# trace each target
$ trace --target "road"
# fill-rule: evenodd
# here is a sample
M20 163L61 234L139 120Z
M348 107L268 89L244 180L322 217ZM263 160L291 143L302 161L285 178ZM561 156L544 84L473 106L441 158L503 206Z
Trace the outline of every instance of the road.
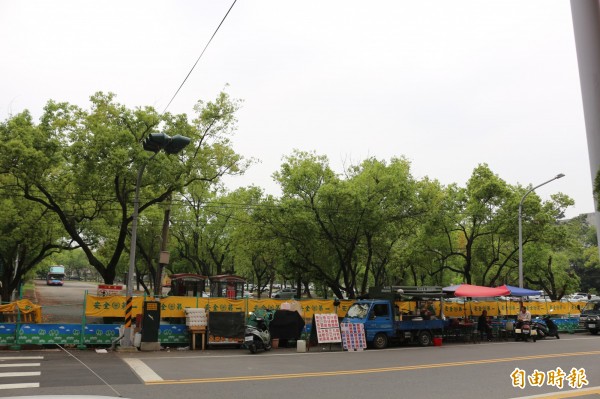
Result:
M83 312L83 307L85 292L96 293L97 288L97 284L89 282L66 280L63 286L47 286L45 280L34 280L35 284L35 292L37 303L43 306L43 313L42 311L43 322L50 323L81 323Z
M296 353L294 349L286 348L251 356L246 350L218 348L202 351L119 352L97 353L91 350L21 351L18 356L42 356L44 360L30 360L39 363L40 376L12 378L11 382L39 383L39 387L2 390L0 396L47 394L88 394L118 396L137 399L149 399L170 397L180 399L204 397L212 399L233 398L264 399L290 397L362 398L373 397L380 399L397 397L460 399L480 395L488 399L521 397L567 391L573 396L587 394L579 397L600 397L600 337L576 333L559 339L525 343L521 342L465 343L444 344L440 347L405 347L349 353L314 347L307 353ZM583 390L592 388L591 392L570 388L568 379L561 379L565 387L561 390L545 381L536 387L526 380L537 372L546 376L557 373L560 367L568 376L573 368ZM511 373L521 370L525 376L524 388L515 387ZM1 358L8 353L0 353L1 371L8 371Z

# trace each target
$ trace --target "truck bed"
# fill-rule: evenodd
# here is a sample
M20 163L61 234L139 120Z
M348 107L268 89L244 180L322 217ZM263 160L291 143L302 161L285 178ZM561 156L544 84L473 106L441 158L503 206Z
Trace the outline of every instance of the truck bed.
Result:
M446 326L447 322L443 320L438 319L434 320L408 320L396 321L396 326L397 330L403 331L414 330L421 330L425 329L434 330L442 329Z

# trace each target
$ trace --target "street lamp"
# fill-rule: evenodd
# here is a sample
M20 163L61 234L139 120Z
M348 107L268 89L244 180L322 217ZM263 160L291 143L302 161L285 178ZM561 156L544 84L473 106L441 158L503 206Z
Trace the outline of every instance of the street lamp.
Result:
M130 259L127 279L125 319L123 342L120 348L133 348L131 337L132 311L132 303L135 265L137 230L137 222L139 210L139 194L142 176L147 163L151 161L162 149L168 154L175 154L179 152L189 144L191 140L189 138L179 135L171 137L164 133L152 133L143 141L143 149L154 153L148 160L142 164L138 172L136 184L134 203L134 211L132 217L132 225L130 249Z
M523 288L523 266L522 243L522 206L524 201L527 196L536 189L542 186L565 176L564 174L560 173L551 179L528 190L522 198L519 204L518 213L519 252L519 288Z

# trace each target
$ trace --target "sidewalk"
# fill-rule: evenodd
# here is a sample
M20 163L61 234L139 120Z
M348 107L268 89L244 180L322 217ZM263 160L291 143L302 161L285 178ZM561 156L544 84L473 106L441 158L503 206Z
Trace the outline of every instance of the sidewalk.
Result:
M35 285L32 286L27 288L23 290L22 295L22 299L28 299L32 302L36 304L37 304L37 297L35 289Z

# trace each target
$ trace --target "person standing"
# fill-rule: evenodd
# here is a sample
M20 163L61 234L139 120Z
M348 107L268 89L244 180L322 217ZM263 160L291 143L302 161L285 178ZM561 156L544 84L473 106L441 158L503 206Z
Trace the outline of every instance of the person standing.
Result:
M478 321L478 330L481 334L485 332L488 341L491 341L493 337L492 328L489 323L488 320L487 314L487 310L483 310L481 315L479 316Z

